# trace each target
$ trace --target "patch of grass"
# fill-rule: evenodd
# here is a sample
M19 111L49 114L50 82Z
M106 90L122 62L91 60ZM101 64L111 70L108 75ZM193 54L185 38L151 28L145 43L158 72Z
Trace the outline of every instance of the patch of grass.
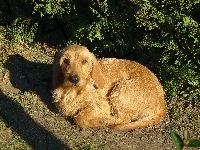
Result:
M79 145L78 144L77 149L84 150L96 150L96 148L91 144L82 144L84 145Z
M22 139L17 133L12 131L12 127L8 124L5 121L1 115L0 117L0 134L1 132L0 137L0 146L2 150L13 149L25 149L27 150L32 149L27 142Z

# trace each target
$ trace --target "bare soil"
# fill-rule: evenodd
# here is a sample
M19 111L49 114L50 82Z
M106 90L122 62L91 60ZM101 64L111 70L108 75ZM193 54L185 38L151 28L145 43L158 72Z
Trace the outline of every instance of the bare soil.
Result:
M191 130L191 136L200 140L200 101L194 103L187 100L176 99L172 100L167 100L168 114L162 122L152 127L126 132L116 131L106 128L100 128L82 129L75 125L71 118L66 118L58 114L51 98L52 76L52 63L56 49L45 47L37 44L32 47L23 44L19 47L11 48L0 47L0 149L63 149L70 149L77 150L81 149L114 150L165 150L171 150L176 149L169 134L170 130L173 129L182 136L185 129Z

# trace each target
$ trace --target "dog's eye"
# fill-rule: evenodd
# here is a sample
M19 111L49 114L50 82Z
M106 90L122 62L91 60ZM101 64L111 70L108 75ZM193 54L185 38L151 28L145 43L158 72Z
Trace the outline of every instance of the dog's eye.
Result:
M88 61L87 60L83 60L82 63L83 65L87 63Z
M64 59L63 62L67 65L69 65L70 62L69 59Z

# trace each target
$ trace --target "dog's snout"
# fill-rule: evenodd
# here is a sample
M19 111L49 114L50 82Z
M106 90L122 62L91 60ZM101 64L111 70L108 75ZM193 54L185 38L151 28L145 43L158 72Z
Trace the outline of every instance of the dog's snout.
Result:
M74 84L76 84L80 81L80 77L76 75L70 75L69 77L69 81Z

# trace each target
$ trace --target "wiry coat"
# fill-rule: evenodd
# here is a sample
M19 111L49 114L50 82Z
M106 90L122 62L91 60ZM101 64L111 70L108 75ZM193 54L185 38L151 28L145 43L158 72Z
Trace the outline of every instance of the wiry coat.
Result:
M80 127L85 128L106 126L118 130L129 130L149 126L162 120L166 113L166 109L163 88L154 74L145 67L138 63L132 61L120 59L110 58L96 59L94 55L88 51L87 47L76 45L71 45L58 54L54 61L53 78L53 94L54 101L61 113L67 116L72 116Z

